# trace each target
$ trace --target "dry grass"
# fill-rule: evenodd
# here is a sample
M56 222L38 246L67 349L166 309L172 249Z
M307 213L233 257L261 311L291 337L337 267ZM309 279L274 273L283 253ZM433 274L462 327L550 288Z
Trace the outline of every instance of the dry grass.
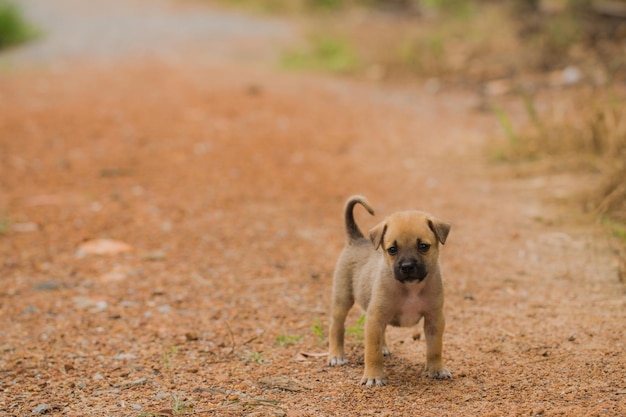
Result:
M462 80L476 81L505 76L510 72L511 66L507 61L519 59L509 52L518 47L514 26L507 25L502 17L506 14L506 8L494 5L479 12L444 17L440 15L417 18L411 15L386 13L358 10L328 20L323 30L328 31L346 39L351 39L363 65L361 75L378 80L406 80L434 78L453 81Z
M552 102L545 108L537 110L534 99L527 95L523 97L528 118L526 125L517 132L507 122L506 114L497 114L510 141L503 157L512 161L537 160L547 160L557 161L569 171L591 170L599 174L600 181L592 194L585 197L587 208L601 218L606 217L622 223L626 223L626 95L617 93L612 87L600 89L582 89L561 93L558 100Z

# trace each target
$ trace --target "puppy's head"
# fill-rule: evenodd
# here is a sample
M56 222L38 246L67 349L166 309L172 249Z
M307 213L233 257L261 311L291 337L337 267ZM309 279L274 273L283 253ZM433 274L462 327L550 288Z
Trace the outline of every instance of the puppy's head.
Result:
M401 282L422 282L432 270L438 267L438 252L439 244L444 244L451 228L450 224L441 221L426 213L418 211L407 211L393 214L377 225L369 231L370 239L377 250L381 248L389 267L393 272L395 279Z

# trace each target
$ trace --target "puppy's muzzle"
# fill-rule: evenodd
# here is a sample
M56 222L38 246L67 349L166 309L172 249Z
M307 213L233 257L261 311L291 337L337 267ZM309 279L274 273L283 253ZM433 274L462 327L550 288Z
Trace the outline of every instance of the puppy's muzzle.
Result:
M427 269L424 264L417 261L413 259L407 260L401 260L397 262L394 268L394 275L397 280L401 282L420 282L425 279L428 273Z

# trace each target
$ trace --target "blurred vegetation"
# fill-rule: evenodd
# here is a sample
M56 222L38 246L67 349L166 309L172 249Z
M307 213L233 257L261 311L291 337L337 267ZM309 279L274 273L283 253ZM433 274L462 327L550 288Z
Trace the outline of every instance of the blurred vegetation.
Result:
M554 161L550 165L573 171L596 172L599 179L595 194L586 196L585 205L599 217L626 224L626 52L626 0L258 0L212 0L219 3L260 12L286 14L304 22L309 34L305 42L286 51L281 58L281 65L289 69L323 71L380 82L420 82L432 93L447 88L468 88L480 92L486 109L490 110L500 123L508 143L499 158L509 161ZM519 100L526 113L526 125L518 129L499 101ZM558 91L562 98L561 103L538 103L540 92Z
M323 71L335 73L349 73L357 70L360 66L359 59L352 44L349 40L331 36L316 34L311 37L307 46L303 48L291 50L284 53L281 62L282 66L289 69L302 70L302 69L309 70Z
M497 104L492 107L508 140L507 148L499 157L510 162L538 161L548 161L550 169L560 171L586 172L594 174L599 180L590 194L584 196L584 207L615 230L623 230L626 225L626 98L623 92L619 96L613 88L592 88L588 86L583 86L573 90L561 93L561 97L550 101L550 105L540 111L532 95L520 92L529 121L516 131L507 115Z
M19 9L14 3L4 0L0 0L0 50L25 42L32 39L37 36L37 31L23 17Z
M571 64L602 68L603 74L594 74L599 78L609 78L626 73L626 58L621 49L616 49L626 38L626 26L624 18L604 13L594 5L607 3L599 0L312 0L211 0L216 3L260 12L295 16L308 24L310 45L301 45L301 56L319 55L332 56L332 61L338 61L341 54L347 55L343 61L349 62L352 75L385 80L411 79L436 77L448 83L465 86L500 78L514 77L523 73L557 70ZM324 67L313 60L312 70L334 70L335 66ZM626 14L626 0L609 0L623 5ZM292 49L287 55L298 55Z

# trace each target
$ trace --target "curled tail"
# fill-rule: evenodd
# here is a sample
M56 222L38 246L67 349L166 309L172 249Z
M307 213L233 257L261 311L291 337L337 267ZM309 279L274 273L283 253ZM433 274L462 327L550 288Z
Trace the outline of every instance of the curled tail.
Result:
M350 197L346 203L345 210L345 222L346 230L349 243L359 239L364 238L364 236L360 230L354 219L353 211L354 207L357 203L362 205L371 215L375 215L374 211L369 202L365 197L359 195L355 195Z

